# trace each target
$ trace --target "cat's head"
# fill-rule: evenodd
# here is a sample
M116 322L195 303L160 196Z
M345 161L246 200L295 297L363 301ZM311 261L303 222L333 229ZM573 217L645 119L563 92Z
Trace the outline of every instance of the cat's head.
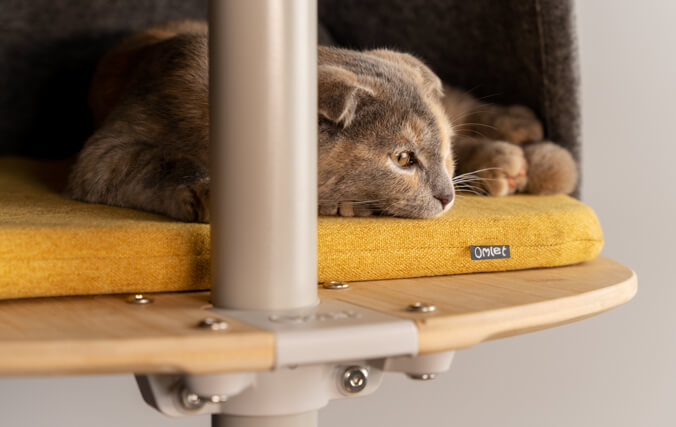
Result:
M412 56L387 50L358 52L332 48L320 48L318 73L319 87L319 214L340 214L346 216L361 216L376 213L394 216L416 218L429 218L438 216L450 208L455 196L452 181L454 166L451 144L452 130L441 104L442 88L439 78L420 61Z

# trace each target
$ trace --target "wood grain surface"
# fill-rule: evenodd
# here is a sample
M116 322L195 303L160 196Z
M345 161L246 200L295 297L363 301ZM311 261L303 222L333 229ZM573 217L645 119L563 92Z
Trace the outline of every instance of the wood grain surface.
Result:
M0 375L45 375L111 373L203 373L270 369L274 362L274 334L207 311L210 306L208 292L181 293L146 294L154 299L153 303L145 305L126 303L127 296L114 295L106 296L68 297L5 301L0 301ZM208 317L228 320L229 327L225 330L215 331L198 327L199 322Z
M606 258L600 257L592 261L566 267L505 272L353 283L349 289L341 291L322 291L321 297L332 297L415 321L419 330L419 353L430 353L468 347L486 340L516 335L567 323L597 314L627 302L633 297L637 289L637 280L633 270ZM431 313L414 313L406 310L407 305L418 301L432 304L438 309Z
M209 312L208 292L150 294L155 302L146 305L130 304L120 295L13 300L0 302L0 375L47 375L113 373L204 373L270 369L274 363L274 334ZM627 302L636 292L636 276L631 270L606 258L601 258L575 266L521 271L352 283L349 289L341 290L320 289L320 298L333 298L413 320L419 329L419 353L427 353L464 348L486 340L515 335L567 323L597 314ZM221 332L202 329L196 326L205 317L223 318L229 322L229 328ZM431 313L408 312L406 306L418 301L434 304L437 309Z

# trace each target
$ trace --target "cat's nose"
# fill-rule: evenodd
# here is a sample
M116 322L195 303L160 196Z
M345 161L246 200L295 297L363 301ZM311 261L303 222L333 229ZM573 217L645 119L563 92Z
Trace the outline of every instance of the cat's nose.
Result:
M452 193L448 194L438 195L433 196L438 200L439 200L442 205L442 209L444 209L453 199L454 195Z

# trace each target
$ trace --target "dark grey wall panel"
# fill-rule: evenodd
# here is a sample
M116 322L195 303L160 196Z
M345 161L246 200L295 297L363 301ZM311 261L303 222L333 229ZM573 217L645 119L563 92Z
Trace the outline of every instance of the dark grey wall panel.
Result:
M579 134L576 51L571 1L543 0L319 0L319 18L338 45L357 48L391 47L414 53L425 60L444 80L469 90L488 101L526 104L535 109L543 120L550 138L576 152ZM86 95L90 78L97 60L109 47L126 34L156 24L183 18L204 19L207 12L207 0L0 0L0 154L15 153L44 157L59 157L75 153L91 131Z

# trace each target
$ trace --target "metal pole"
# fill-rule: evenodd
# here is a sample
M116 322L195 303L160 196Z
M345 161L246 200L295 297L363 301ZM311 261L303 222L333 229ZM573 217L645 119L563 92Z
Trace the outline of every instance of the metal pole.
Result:
M250 310L281 310L298 308L316 303L317 257L316 253L317 201L317 68L316 49L317 15L316 0L209 0L210 39L210 108L212 296L215 307Z
M209 0L209 9L211 200L212 302L216 307L244 310L287 310L311 305L317 302L317 70L316 46L317 20L316 0ZM265 417L255 416L212 415L212 427L317 427L317 410L303 414Z

